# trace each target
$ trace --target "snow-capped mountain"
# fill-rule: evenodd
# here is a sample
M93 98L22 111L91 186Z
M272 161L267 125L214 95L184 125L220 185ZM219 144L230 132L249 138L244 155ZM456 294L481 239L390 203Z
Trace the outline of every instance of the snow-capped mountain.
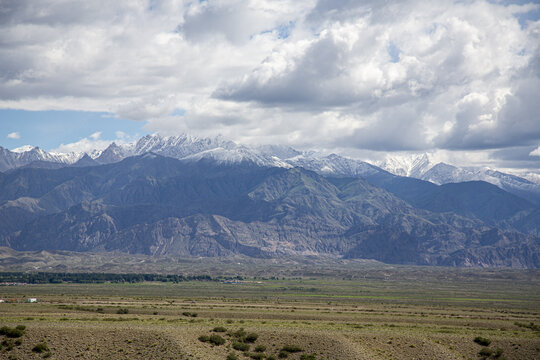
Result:
M293 166L300 167L323 174L340 175L350 176L354 177L359 176L361 177L371 175L381 171L381 169L375 166L363 161L348 158L333 154L326 156L321 156L311 152L306 152L294 157L283 160Z
M178 136L162 136L156 134L144 136L134 143L119 144L112 143L104 150L95 150L89 153L49 153L37 147L25 146L11 151L0 147L0 171L26 166L42 167L59 166L88 166L114 163L131 156L136 156L152 152L160 155L183 160L192 160L209 159L222 163L230 164L244 162L249 162L260 166L289 167L300 167L327 175L352 176L366 177L385 170L396 175L416 178L440 185L450 183L479 180L488 182L517 195L533 194L540 202L540 185L532 181L488 168L464 168L442 163L436 163L430 154L423 154L389 157L375 165L359 160L348 158L333 154L327 155L312 151L299 151L288 146L274 145L244 146L219 136L211 138L202 138L185 134Z
M524 173L526 174L522 174L519 176L529 181L538 185L540 185L540 174L532 173Z
M352 176L367 176L382 170L375 166L362 161L344 157L335 154L327 155L312 151L302 152L287 146L273 145L246 146L237 144L220 136L212 138L201 138L189 135L171 136L162 136L155 134L144 136L134 143L122 144L111 143L104 151L93 151L88 154L80 153L59 154L55 153L48 153L38 148L28 147L21 148L11 151L2 148L0 155L0 171L3 171L31 164L38 166L37 162L50 162L68 165L87 166L94 164L106 164L118 162L127 157L141 155L150 152L165 156L183 160L190 160L211 159L220 163L230 163L248 162L263 166L269 166L290 168L299 166L319 173Z
M11 151L0 146L0 171L4 171L15 168L26 166L35 162L45 162L65 164L67 165L75 163L85 155L82 153L53 153L47 152L37 147L27 145Z
M326 156L315 152L302 152L287 146L273 145L264 145L251 147L237 144L220 136L213 138L202 138L186 135L163 137L159 135L146 135L133 144L119 145L113 143L98 156L95 160L101 164L116 162L126 157L140 155L148 152L183 160L190 160L211 159L220 163L229 163L250 162L262 166L270 166L290 168L298 166L321 173L354 176L367 175L381 170L363 161L342 157L334 154Z
M408 177L421 178L423 174L433 167L436 163L431 160L431 156L428 154L409 154L411 155L397 156L388 156L383 161L376 163L377 166L391 173L396 175Z
M122 145L118 145L113 143L96 158L97 162L103 164L111 163L119 161L126 157L141 155L150 152L165 156L183 160L190 160L211 159L221 163L236 163L244 161L248 161L261 166L287 166L283 162L276 158L245 146L237 144L220 136L213 138L202 138L186 135L163 137L159 135L148 135L143 137L134 143Z
M438 185L471 181L484 181L497 186L502 189L519 196L529 196L525 194L532 194L534 198L533 201L540 201L540 184L521 177L505 173L486 167L458 167L441 162L435 163L429 154L407 156L389 157L379 163L380 167L396 175L411 177L431 182ZM535 177L531 175L532 179L539 179Z

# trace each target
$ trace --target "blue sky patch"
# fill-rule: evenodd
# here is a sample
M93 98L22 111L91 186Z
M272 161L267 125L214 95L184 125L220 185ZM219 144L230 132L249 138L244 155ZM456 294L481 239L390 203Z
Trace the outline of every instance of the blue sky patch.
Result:
M63 111L32 111L4 109L0 111L0 146L11 149L26 145L38 146L47 151L57 148L61 144L66 144L78 141L97 132L102 132L101 139L113 140L117 138L116 132L121 131L131 138L147 133L143 128L146 123L116 118L112 114L101 112Z
M399 54L400 56L400 51L398 47L393 43L390 43L387 48L387 51L390 57L390 61L394 63L396 63L400 61L400 59Z

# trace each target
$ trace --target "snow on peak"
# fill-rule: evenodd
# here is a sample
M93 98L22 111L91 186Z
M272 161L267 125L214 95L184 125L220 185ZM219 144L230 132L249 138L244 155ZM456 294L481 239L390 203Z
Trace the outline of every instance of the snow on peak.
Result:
M35 147L31 145L26 145L19 147L12 150L10 151L17 153L22 153L30 151L34 149Z
M489 182L506 190L523 190L540 189L540 174L530 174L525 178L500 172L489 168L465 168L435 161L436 156L432 153L387 155L385 159L372 165L366 162L333 154L329 155L314 151L300 151L285 145L266 145L244 146L220 136L204 138L186 134L171 136L163 136L159 134L145 135L133 143L111 143L105 150L96 150L85 153L61 153L47 152L37 147L26 145L10 151L6 149L0 155L0 171L27 165L35 161L43 161L67 164L74 164L86 156L100 164L116 163L127 157L150 153L173 158L191 160L210 159L222 163L250 162L260 166L289 167L301 167L324 174L365 177L381 171L376 165L393 174L421 179L438 184L478 180Z
M434 165L431 154L424 153L422 154L415 154L395 155L393 156L387 155L384 160L375 164L389 172L399 176L416 177L420 177Z

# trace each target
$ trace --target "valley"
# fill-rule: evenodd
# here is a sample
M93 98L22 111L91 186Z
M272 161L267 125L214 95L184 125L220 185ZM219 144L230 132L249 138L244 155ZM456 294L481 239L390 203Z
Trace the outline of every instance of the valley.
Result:
M336 278L335 275L280 277L269 268L263 267L269 277L246 277L239 281L191 281L175 283L148 282L129 284L77 284L73 283L0 286L0 297L12 303L0 303L0 325L12 327L21 325L26 327L20 343L9 349L4 346L0 356L29 359L47 357L58 359L127 359L135 357L153 359L274 359L280 358L295 359L476 359L490 353L483 358L529 359L540 358L540 334L537 329L540 319L539 271L503 271L407 267L390 268L382 265L354 266L355 279ZM41 353L33 352L32 348L42 342L49 349ZM225 340L223 344L205 342L214 334ZM24 303L27 297L37 297L38 303Z

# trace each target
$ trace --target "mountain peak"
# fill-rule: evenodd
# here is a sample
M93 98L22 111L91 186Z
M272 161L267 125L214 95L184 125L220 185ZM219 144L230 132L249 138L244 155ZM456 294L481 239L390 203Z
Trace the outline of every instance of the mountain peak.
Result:
M76 167L80 167L93 166L100 165L100 163L93 159L86 153L84 153L84 154L77 162L70 166Z
M23 146L16 148L10 151L17 153L22 153L30 151L34 149L35 147L31 145L23 145Z
M415 154L397 155L393 156L387 155L385 159L378 163L380 167L395 175L411 177L420 177L433 166L432 159L431 161L432 155L425 153L420 154Z

